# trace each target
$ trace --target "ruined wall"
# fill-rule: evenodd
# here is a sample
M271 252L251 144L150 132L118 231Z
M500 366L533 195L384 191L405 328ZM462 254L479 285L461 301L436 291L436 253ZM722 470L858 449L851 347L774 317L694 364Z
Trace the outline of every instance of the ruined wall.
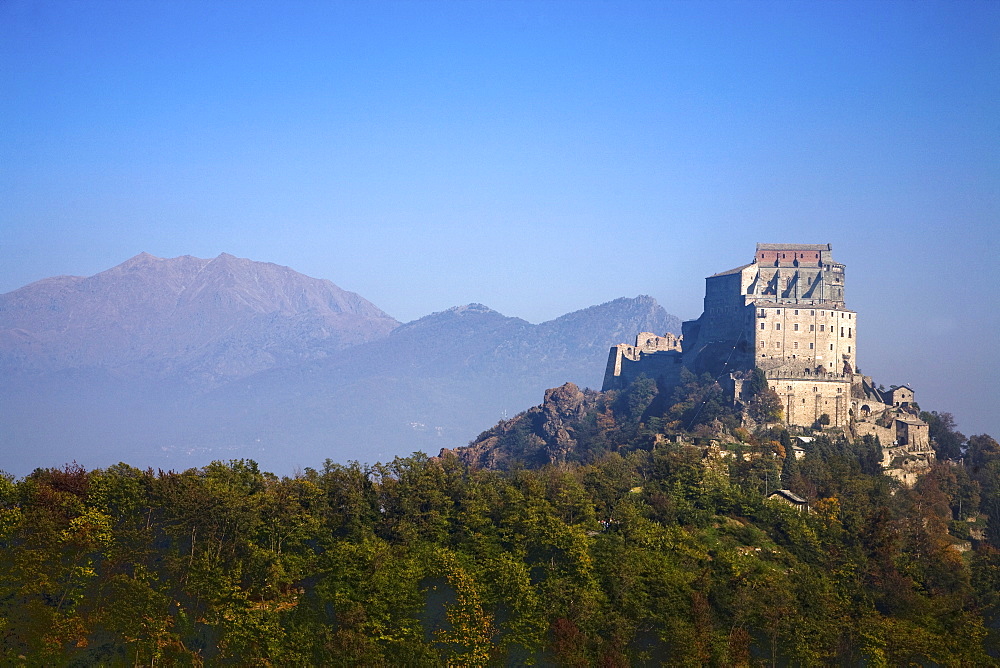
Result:
M671 387L679 384L682 361L682 354L679 349L681 341L671 335L660 337L647 333L642 333L637 338L637 345L619 344L611 348L602 387L602 391L623 389L641 375L656 380L663 387Z
M648 353L660 351L681 351L682 337L678 337L670 332L665 333L662 337L649 332L643 332L637 335L635 347L644 353Z

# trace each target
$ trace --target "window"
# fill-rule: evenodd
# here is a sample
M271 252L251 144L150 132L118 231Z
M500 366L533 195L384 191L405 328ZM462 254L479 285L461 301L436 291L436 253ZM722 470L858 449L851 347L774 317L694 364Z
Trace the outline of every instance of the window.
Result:
M830 344L829 347L830 350L832 351L834 348L833 344ZM831 364L832 366L832 363Z
M775 328L776 330L780 330L781 328L781 323L775 323Z
M840 329L840 336L843 337L844 335L844 329L842 326Z
M825 330L825 325L821 324L820 327L820 332L824 332Z
M852 328L849 327L848 330L848 338L852 338Z
M781 310L780 309L776 309L776 314L780 315L781 314Z
M820 311L820 316L824 316L825 314L825 312L824 311Z
M837 394L842 393L842 388L838 387L837 390Z
M814 393L818 392L818 388L817 386L813 386L812 390Z
M809 349L814 349L814 343L809 343Z
M760 325L760 329L763 330L765 329L765 323L761 322Z
M850 353L852 352L851 347L852 346L848 346L848 348L847 352Z
M761 341L760 344L760 348L764 348L765 346L765 342Z
M794 311L794 315L799 315L799 310L797 309L795 310Z
M775 341L774 346L776 348L780 348L781 344L779 341Z
M815 326L814 324L810 324L810 326L809 331L811 332L815 331Z
M793 344L793 348L798 349L799 345L799 342L797 341L796 340Z
M793 387L789 385L788 387L787 385L787 390L790 391L792 391Z
M794 331L799 331L799 324L795 323L793 326Z

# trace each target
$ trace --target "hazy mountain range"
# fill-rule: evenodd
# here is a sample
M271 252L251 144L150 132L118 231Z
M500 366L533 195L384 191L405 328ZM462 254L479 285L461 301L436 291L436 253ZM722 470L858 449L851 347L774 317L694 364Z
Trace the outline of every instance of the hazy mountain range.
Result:
M164 260L144 253L93 277L51 277L0 296L0 468L17 474L74 460L89 466L105 466L121 460L137 466L185 468L217 459L253 457L265 468L284 475L297 467L320 466L324 459L374 461L419 450L436 453L439 448L461 446L498 421L540 402L545 389L571 381L581 386L600 387L609 345L631 339L638 331L679 332L680 322L649 297L622 298L535 325L476 304L458 306L403 325L357 294L281 266L223 255L209 260L187 256Z

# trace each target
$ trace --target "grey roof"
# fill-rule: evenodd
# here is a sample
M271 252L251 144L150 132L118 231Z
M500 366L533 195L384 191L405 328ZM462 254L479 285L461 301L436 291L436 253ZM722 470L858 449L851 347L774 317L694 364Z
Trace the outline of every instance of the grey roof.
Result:
M828 251L832 250L831 244L769 244L757 243L757 250L780 250L803 251Z
M739 267L725 271L714 274L708 278L714 277L734 274L739 273L745 269L753 265L755 263L749 263Z
M791 491L786 489L780 489L771 493L768 498L778 495L783 496L789 500L797 504L807 504L808 502L804 499Z

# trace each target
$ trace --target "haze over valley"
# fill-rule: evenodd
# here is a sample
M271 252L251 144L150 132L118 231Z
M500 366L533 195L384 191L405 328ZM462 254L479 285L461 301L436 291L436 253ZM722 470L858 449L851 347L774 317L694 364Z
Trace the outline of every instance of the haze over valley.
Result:
M421 450L432 452L465 444L482 430L539 402L545 389L570 381L599 389L609 346L642 331L680 332L679 321L649 297L622 298L535 325L476 304L458 306L402 324L359 295L277 265L222 255L210 260L186 256L164 260L144 253L92 277L52 277L0 296L0 369L7 380L0 388L0 444L7 456L2 468L21 476L38 466L57 466L73 460L92 468L124 461L135 465L180 469L203 465L214 459L252 458L269 470L288 475L296 468L320 466L325 459L375 462Z

